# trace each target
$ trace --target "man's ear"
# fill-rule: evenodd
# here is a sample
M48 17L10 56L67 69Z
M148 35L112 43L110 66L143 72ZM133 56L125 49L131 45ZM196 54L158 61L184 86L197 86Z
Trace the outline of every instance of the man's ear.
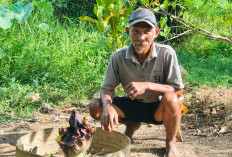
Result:
M155 35L156 33L155 38L157 38L159 33L159 28L156 28L155 31Z
M126 32L129 37L129 27L126 27Z

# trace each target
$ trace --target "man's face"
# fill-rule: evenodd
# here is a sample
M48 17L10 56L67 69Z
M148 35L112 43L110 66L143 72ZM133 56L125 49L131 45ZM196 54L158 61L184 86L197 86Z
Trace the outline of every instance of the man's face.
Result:
M133 46L135 50L138 54L143 54L149 51L150 47L153 42L154 38L157 37L156 29L152 27L148 24L144 22L141 22L136 24L131 27L130 28L129 33L129 37L131 38Z

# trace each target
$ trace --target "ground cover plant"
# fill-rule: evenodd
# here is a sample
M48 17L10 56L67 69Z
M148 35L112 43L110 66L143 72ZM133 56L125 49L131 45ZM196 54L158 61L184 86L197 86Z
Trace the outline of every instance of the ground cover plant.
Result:
M13 118L19 116L32 116L41 105L46 102L54 106L60 106L72 103L77 104L79 100L85 99L96 91L103 77L103 74L107 65L107 61L103 58L108 58L111 54L106 46L106 37L100 36L88 22L79 22L67 17L64 17L63 22L60 22L58 17L41 18L44 12L34 11L27 21L27 25L22 25L15 23L13 23L12 27L6 30L1 30L1 45L0 45L2 52L0 66L1 64L0 81L0 98L1 114L5 113L7 117ZM36 102L33 102L25 97L29 93L40 93L40 100ZM97 36L97 38L88 43L84 43L85 37Z
M108 43L109 39L109 35L99 33L95 24L85 21L80 21L78 17L87 15L96 19L89 5L95 3L88 1L85 3L78 2L82 7L79 6L79 12L67 11L69 6L65 7L65 4L52 3L49 1L37 1L33 3L34 9L22 25L13 20L12 26L5 30L0 28L0 109L1 119L6 120L7 119L11 120L20 117L33 117L45 102L54 107L59 107L67 105L80 105L80 101L84 99L91 99L93 94L99 90L112 50ZM180 62L190 75L185 81L185 83L192 83L197 87L204 85L216 87L220 85L231 88L232 84L232 71L231 67L232 59L232 52L231 45L222 41L213 40L212 38L189 34L188 37L183 37L177 40L173 40L169 43L176 49ZM24 97L29 93L39 93L40 99L36 102ZM16 2L8 1L1 1L1 3L10 7ZM159 23L166 31L162 31L167 33L168 22ZM214 18L213 10L211 10L206 19ZM214 20L216 24L221 20L220 16L223 12L217 13L218 19ZM190 11L189 16L197 17L196 12ZM212 26L203 25L203 29L212 28ZM206 3L203 8L209 8L211 4ZM62 14L59 10L66 9L66 14ZM199 22L205 23L202 16ZM28 5L29 1L20 1ZM168 18L163 17L163 22ZM93 38L87 42L87 38ZM193 10L197 7L193 5ZM156 42L162 42L161 39ZM169 37L166 33L164 36Z
M178 58L180 63L190 75L185 78L187 82L194 84L195 87L199 87L203 85L214 87L221 85L228 88L232 88L232 47L227 44L220 41L213 40L210 38L198 35L187 37L181 42L177 42L179 43L174 46L178 54Z

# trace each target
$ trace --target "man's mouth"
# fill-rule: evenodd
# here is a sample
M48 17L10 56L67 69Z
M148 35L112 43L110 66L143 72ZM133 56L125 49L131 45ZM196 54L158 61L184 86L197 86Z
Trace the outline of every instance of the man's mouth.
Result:
M135 46L148 46L149 45L148 42L141 42L137 41L132 44Z

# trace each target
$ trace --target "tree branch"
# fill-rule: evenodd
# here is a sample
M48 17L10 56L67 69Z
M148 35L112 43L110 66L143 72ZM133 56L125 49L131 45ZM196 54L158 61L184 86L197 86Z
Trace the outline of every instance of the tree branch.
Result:
M170 29L175 28L186 28L182 26L170 26L172 27L166 27L168 28L172 28ZM164 30L166 28L163 28L159 30Z
M161 43L164 43L171 40L178 38L187 34L189 34L193 32L192 30L188 30L184 32L175 36L164 41Z
M192 23L188 22L183 19L173 15L167 12L162 8L160 7L163 12L158 12L160 13L171 17L183 25L187 28L191 30L196 33L201 34L205 36L211 37L216 39L219 40L224 41L230 44L231 46L232 44L232 43L231 39L224 37L211 33L206 30L202 28L200 28L196 29Z

